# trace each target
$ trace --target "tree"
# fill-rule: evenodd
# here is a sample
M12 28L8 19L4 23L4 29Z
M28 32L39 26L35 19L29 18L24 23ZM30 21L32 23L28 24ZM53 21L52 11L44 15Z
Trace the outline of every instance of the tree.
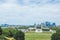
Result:
M9 37L13 37L13 34L10 30L9 33L8 37L9 35Z
M52 40L60 40L60 29L58 29L57 28L56 33L52 34L51 39Z
M0 40L4 40L4 38L2 34L3 32L1 26L0 27Z
M54 33L51 38L51 40L60 40L60 33Z
M55 30L58 28L56 27L50 27L50 29Z
M57 28L56 31L56 33L60 33L60 28Z
M5 36L5 40L15 40L13 36L12 30L11 32L9 29L8 37Z
M2 35L2 28L0 26L0 35Z
M23 32L21 31L17 31L17 33L15 35L15 39L18 40L25 40L24 36L25 36Z

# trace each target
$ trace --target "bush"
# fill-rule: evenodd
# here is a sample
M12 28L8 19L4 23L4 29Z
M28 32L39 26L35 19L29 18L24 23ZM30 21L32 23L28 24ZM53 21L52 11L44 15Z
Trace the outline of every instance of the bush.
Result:
M15 39L18 40L25 40L25 37L23 36L25 36L23 32L21 31L17 31L17 33L15 35Z
M60 30L59 32L60 29L59 29L55 32L57 33L52 34L51 39L52 40L60 40Z

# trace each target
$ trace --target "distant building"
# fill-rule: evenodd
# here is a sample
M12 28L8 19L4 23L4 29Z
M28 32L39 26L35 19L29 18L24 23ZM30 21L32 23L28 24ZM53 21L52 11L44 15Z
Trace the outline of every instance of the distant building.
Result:
M50 28L50 32L55 33L56 33L56 30L51 30Z
M51 22L47 21L43 23L41 23L41 26L46 27L56 27L56 23L55 22Z
M56 27L56 23L52 23L52 26L55 27Z
M45 26L50 27L51 26L51 22L46 21L45 24Z
M8 27L10 25L6 24L1 24L0 26L3 27Z
M50 26L55 27L56 26L56 23L53 23L51 24L51 22L45 22L40 24L29 25L29 26L26 26L26 25L8 25L8 24L2 24L1 26L4 28L10 27L10 28L18 28L18 30L21 30L22 32L44 32L45 30L46 32L55 32L55 30L52 30L49 28ZM28 28L24 28L24 27L28 27ZM23 28L21 28L22 26ZM20 27L20 28L19 27Z
M36 32L43 32L42 29L36 29L35 33Z

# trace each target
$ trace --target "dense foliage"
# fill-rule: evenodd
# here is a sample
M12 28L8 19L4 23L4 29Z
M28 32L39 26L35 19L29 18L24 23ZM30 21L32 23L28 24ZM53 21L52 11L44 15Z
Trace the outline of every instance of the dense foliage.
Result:
M4 39L5 40L6 39L7 40L9 38L15 38L17 40L25 40L24 36L25 36L23 32L22 31L18 31L18 29L12 28L3 28L3 30L0 26L0 38L1 40Z
M23 32L21 31L17 31L17 33L15 35L15 39L18 40L25 40L25 36Z
M57 33L55 33L51 36L51 40L60 40L60 29L57 29L56 32Z
M13 32L11 31L9 31L8 37L13 37Z
M2 35L2 28L0 26L0 35Z

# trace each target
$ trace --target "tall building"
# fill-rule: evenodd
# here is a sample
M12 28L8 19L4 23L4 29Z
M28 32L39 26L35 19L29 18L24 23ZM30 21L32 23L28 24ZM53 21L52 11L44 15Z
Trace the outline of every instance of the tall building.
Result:
M56 27L56 23L54 21L52 24L53 27Z
M51 26L51 22L46 21L45 24L45 26L50 27Z

